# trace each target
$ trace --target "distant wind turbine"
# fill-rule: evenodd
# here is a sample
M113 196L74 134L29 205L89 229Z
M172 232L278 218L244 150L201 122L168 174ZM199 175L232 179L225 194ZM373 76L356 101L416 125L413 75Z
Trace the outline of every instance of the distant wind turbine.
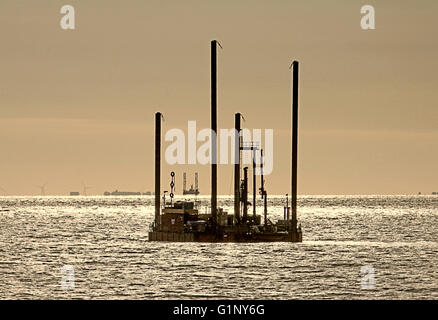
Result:
M45 188L47 184L47 182L42 185L38 185L34 187L40 188L41 192L41 196L45 196Z
M83 187L83 192L84 196L87 196L87 190L93 187L87 186L86 185L83 181L82 183Z
M3 193L4 196L7 196L7 193L5 189L1 187L0 188L0 189Z

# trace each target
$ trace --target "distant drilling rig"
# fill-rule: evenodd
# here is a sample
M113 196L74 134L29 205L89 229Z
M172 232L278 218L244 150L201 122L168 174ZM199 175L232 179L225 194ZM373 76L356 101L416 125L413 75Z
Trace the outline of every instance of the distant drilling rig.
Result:
M195 176L195 186L194 188L192 183L190 189L187 189L187 175L185 171L183 174L183 195L199 195L198 178L198 174L196 171Z

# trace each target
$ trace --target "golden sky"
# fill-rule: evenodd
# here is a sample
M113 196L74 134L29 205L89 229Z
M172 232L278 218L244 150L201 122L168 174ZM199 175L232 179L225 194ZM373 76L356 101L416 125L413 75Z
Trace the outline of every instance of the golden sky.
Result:
M210 40L218 38L224 49L219 51L219 94L218 107L219 127L232 128L235 112L244 113L246 128L274 128L274 171L267 179L268 194L287 194L290 189L290 60L300 60L299 194L409 194L438 192L438 33L438 1L357 1L353 0L333 1L200 0L172 1L161 0L103 1L31 1L1 0L0 6L0 186L9 194L39 194L38 185L47 182L47 193L63 195L71 191L82 191L82 181L93 188L87 192L97 194L113 190L144 191L153 189L153 113L160 110L165 116L164 130L187 127L187 120L197 120L199 128L208 127L210 114ZM181 192L183 170L191 181L194 171L199 171L201 194L209 193L209 166L163 166L163 183L168 184L170 170L177 172L177 192ZM360 28L360 7L365 4L375 5L377 29L365 31ZM61 30L59 10L63 4L73 5L76 11L76 30ZM231 194L232 165L218 168L219 194Z

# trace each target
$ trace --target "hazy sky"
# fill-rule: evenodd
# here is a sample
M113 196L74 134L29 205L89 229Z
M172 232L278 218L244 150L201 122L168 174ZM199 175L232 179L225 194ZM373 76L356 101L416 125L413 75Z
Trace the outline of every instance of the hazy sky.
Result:
M274 128L274 173L267 177L268 194L282 194L290 191L290 60L300 60L299 194L405 194L438 191L438 1L353 1L291 1L228 0L218 1L111 0L93 1L1 0L0 5L0 186L9 194L39 194L38 185L47 182L47 194L66 194L70 191L82 191L82 180L92 188L87 192L97 194L113 190L144 191L153 189L153 119L155 111L161 111L165 116L164 130L187 127L187 120L197 120L199 128L208 127L210 114L210 40L218 39L225 48L219 52L219 127L229 128L233 126L235 112L244 113L247 128ZM164 166L162 177L167 191L170 170L177 172L177 193L181 192L183 170L191 180L195 171L199 171L201 193L209 193L209 166ZM363 31L360 27L360 7L365 4L374 5L376 10L376 30ZM74 5L76 12L76 31L60 29L60 7L65 4ZM218 168L220 194L231 194L232 169L231 165Z

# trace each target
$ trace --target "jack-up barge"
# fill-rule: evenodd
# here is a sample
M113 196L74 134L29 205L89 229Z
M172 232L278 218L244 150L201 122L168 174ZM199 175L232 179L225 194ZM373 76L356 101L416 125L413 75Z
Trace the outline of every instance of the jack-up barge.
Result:
M149 234L149 241L193 242L302 242L302 233L301 226L297 226L297 169L298 119L298 61L292 61L292 146L291 209L287 203L284 212L284 219L273 223L268 219L267 192L264 187L263 164L263 151L257 143L242 143L241 138L241 113L235 113L235 138L234 189L234 214L229 214L217 206L217 48L218 42L214 39L211 43L211 129L213 137L211 137L211 208L210 213L202 214L197 209L196 202L188 201L173 201L173 194L170 203L161 204L161 123L162 115L159 111L155 115L155 219L151 226ZM252 205L254 214L248 214L248 167L243 168L243 179L241 179L241 150L252 150L253 158L253 200ZM260 156L260 166L261 186L259 190L264 203L263 222L260 215L256 214L256 156ZM172 173L172 183L174 178Z

